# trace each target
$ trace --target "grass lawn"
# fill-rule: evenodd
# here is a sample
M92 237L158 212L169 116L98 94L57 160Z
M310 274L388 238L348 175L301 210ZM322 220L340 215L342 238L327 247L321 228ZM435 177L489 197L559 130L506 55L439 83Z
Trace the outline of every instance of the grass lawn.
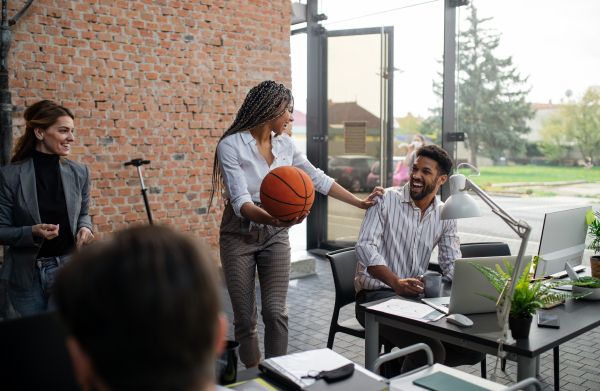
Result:
M594 167L589 170L582 167L563 167L543 166L522 165L518 166L485 166L479 167L482 176L470 178L479 186L486 186L492 184L519 182L552 182L578 180L586 180L592 183L600 181L600 167ZM460 172L466 176L470 175L470 169L461 169Z

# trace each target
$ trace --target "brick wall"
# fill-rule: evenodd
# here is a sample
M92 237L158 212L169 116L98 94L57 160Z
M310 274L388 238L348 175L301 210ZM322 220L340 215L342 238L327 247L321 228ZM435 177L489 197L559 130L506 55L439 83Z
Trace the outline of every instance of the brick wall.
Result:
M13 42L9 58L10 84L14 105L27 106L41 99L51 99L72 109L76 116L76 139L71 158L86 164L92 172L91 213L97 238L104 238L118 230L141 224L147 219L136 172L122 164L130 159L141 157L153 161L145 173L153 218L163 225L171 225L198 238L218 250L218 227L221 217L220 207L206 217L206 211L215 146L218 138L229 125L249 89L263 80L272 79L291 87L291 67L289 51L291 0L226 0L173 1L169 0L78 0L35 0L25 15L12 27ZM13 118L14 137L19 137L24 128L22 116L16 114ZM25 1L9 0L10 18L22 7Z

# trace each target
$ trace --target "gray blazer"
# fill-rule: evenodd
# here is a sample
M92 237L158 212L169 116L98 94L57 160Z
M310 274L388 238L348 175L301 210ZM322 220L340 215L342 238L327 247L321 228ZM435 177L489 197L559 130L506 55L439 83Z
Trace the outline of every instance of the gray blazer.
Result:
M0 245L9 246L0 275L0 279L6 280L19 287L31 290L37 256L44 239L32 234L32 226L42 223L40 216L38 205L35 174L33 160L29 159L23 163L11 164L0 169ZM89 170L86 165L62 158L59 164L71 230L75 238L80 228L85 227L92 231L91 219L89 214L90 191L91 187Z

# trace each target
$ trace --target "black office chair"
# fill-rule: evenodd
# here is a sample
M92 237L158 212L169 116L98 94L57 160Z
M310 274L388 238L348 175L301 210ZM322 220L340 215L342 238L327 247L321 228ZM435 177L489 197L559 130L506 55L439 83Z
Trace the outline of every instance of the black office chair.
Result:
M345 306L355 302L355 292L354 281L357 265L357 261L355 248L351 247L327 253L326 257L329 261L331 265L336 295L333 313L328 338L327 348L332 349L336 332L340 332L360 338L365 339L365 331L358 321L355 317L340 323L338 322L340 309ZM391 366L385 365L382 375L390 378L393 371ZM389 354L394 346L384 341L384 352Z
M338 323L340 309L345 306L355 302L355 293L354 280L357 266L357 262L355 248L351 247L327 253L326 257L329 261L331 266L336 294L335 303L329 333L327 348L332 349L336 332L340 332L360 338L365 339L365 330L355 318L350 319L341 323Z

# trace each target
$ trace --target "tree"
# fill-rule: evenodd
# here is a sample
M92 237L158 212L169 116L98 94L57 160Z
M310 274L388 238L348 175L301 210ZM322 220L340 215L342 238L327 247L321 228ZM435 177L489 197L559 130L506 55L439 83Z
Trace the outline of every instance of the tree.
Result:
M590 87L581 97L578 101L571 101L561 106L558 112L553 115L544 123L540 133L543 137L542 149L548 158L555 161L560 159L566 154L565 147L574 144L581 152L585 158L592 158L593 161L597 161L600 151L600 93Z
M554 113L547 119L542 122L542 128L539 133L542 138L541 146L540 147L541 151L550 162L559 163L568 151L567 147L571 144L568 140L566 129L562 116L558 113Z
M513 65L512 57L501 59L494 56L494 50L499 46L500 34L496 34L482 26L493 18L478 18L476 9L473 3L470 7L471 13L467 20L471 24L467 30L460 33L459 114L459 130L468 134L465 142L471 153L470 163L477 166L477 155L487 156L495 160L504 155L507 149L514 156L521 156L525 151L525 141L521 136L529 132L530 128L525 125L525 120L533 117L531 106L525 99L531 88L526 87L528 77L522 78ZM434 83L434 92L441 98L441 83Z
M430 138L433 142L435 144L441 147L441 115L434 111L433 115L426 119L422 121L419 125L418 132Z

